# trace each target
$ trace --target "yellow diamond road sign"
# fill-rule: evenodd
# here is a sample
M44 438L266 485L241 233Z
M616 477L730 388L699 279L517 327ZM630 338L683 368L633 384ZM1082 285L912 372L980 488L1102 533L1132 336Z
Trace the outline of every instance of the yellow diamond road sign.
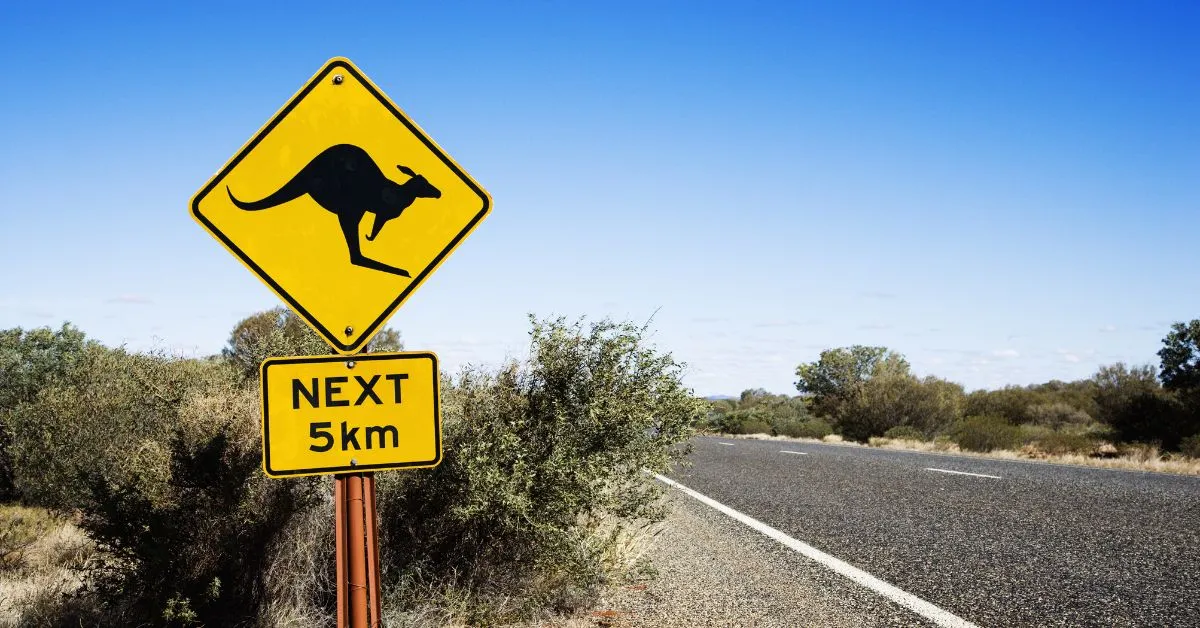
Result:
M490 211L491 198L479 185L346 58L331 59L191 200L191 215L341 354L358 352L406 300Z
M372 353L356 356L352 362L335 355L270 358L261 365L263 468L270 477L281 477L436 466L441 458L439 379L436 355L428 352Z

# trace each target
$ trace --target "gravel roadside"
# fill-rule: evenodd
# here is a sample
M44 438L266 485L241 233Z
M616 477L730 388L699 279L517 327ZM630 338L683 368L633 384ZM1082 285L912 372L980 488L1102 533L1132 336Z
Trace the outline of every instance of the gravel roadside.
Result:
M571 622L569 626L602 626L610 628L728 626L783 627L805 626L824 627L929 626L929 622L826 569L716 511L673 490L668 498L673 509L657 537L649 540L646 554L658 575L609 593L591 610Z

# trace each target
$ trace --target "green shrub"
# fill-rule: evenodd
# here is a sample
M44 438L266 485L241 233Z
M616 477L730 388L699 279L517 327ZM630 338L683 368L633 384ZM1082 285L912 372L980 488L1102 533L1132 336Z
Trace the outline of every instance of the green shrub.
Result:
M964 412L967 416L994 416L1003 418L1011 424L1038 422L1042 416L1036 416L1030 412L1045 412L1032 409L1038 406L1064 405L1090 416L1096 416L1100 410L1096 401L1098 385L1092 380L1065 382L1055 380L1042 384L1027 386L1007 386L1001 389L975 391L966 397Z
M1081 427L1092 423L1092 417L1085 412L1068 404L1060 402L1036 404L1029 406L1025 412L1031 424L1049 427L1054 430L1059 430L1065 427Z
M10 501L20 497L15 484L13 463L9 449L13 436L11 429L11 414L19 404L33 402L41 389L60 378L90 343L83 333L66 322L60 329L53 331L47 327L25 331L19 328L0 330L0 501Z
M773 426L769 422L753 418L747 418L731 425L726 432L730 434L773 434Z
M814 418L802 421L789 421L776 426L776 434L797 438L808 438L821 439L828 435L833 433L833 429L826 421Z
M681 366L670 356L646 347L641 328L605 321L588 326L556 320L534 322L528 361L509 364L497 372L465 369L444 395L444 461L432 471L380 474L380 501L385 585L391 593L389 603L412 608L438 596L460 599L470 624L497 623L527 615L535 608L569 607L590 596L606 576L600 559L634 522L657 519L664 514L657 500L662 490L644 470L661 472L687 452L684 443L707 407L680 384Z
M1047 426L1041 425L1036 425L1031 423L1027 423L1019 426L1020 445L1031 445L1040 439L1047 437L1055 433L1055 430Z
M894 439L914 440L921 441L926 440L925 434L921 430L909 425L901 425L890 428L884 433L884 437Z
M262 600L260 577L268 565L269 549L293 514L320 501L321 483L313 480L269 480L262 474L256 390L242 386L234 369L219 361L183 360L91 346L57 383L42 389L35 403L20 405L14 415L13 453L17 484L28 501L62 510L82 511L82 527L97 544L103 558L87 573L88 589L101 604L99 616L85 623L106 625L189 625L242 625L257 617Z
M1162 449L1173 451L1179 449L1184 438L1200 432L1200 408L1184 403L1188 396L1164 390L1157 390L1152 392L1142 392L1131 395L1111 415L1111 426L1118 439L1124 442L1157 443Z
M998 449L1011 449L1017 447L1021 441L1021 436L1019 428L1006 422L1003 418L995 417L977 416L967 418L953 427L950 433L961 449L969 451L982 452L988 452Z
M966 397L964 411L967 416L989 416L1001 418L1012 424L1026 423L1028 419L1026 412L1028 407L1039 402L1039 397L1030 389L1018 386L1007 386L1001 389L991 390L975 390Z
M800 397L789 397L785 395L775 395L761 389L751 389L742 392L738 399L720 399L709 402L710 410L702 425L704 429L720 433L738 434L755 433L781 434L807 419L808 413L804 399Z
M718 433L737 434L754 433L747 431L749 429L759 429L766 433L771 433L770 416L764 408L747 408L734 410L715 417L709 425Z
M167 465L166 446L172 430L178 426L180 409L186 404L206 404L212 389L233 387L232 371L217 361L177 360L162 355L130 354L123 350L94 345L83 350L74 363L54 384L41 389L35 402L21 405L10 415L15 434L12 449L15 482L27 501L37 505L65 510L90 507L93 496L86 475L97 472L116 481L132 481L143 475L161 477Z
M878 375L862 383L858 392L842 404L837 420L840 433L847 438L866 442L870 437L883 435L891 428L901 425L910 425L924 432L935 432L956 421L961 415L963 392L960 385L933 377L919 379L906 373Z

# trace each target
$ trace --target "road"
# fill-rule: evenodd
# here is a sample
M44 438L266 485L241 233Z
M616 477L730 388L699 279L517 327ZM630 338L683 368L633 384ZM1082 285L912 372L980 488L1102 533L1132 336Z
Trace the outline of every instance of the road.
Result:
M682 484L980 626L1200 626L1200 478L844 446L772 441L696 438L690 463L669 475Z

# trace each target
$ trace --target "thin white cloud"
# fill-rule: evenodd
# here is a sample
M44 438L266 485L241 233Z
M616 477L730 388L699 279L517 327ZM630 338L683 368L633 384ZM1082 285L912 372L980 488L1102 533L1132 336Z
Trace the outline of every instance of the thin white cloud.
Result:
M112 304L121 304L144 305L151 304L154 302L144 295L132 294L123 294L117 296L111 297L105 300L105 303Z
M807 320L801 321L792 319L782 320L763 321L752 324L753 328L771 328L794 327L809 326L818 324L821 322L816 320Z
M1056 351L1062 358L1064 361L1072 363L1078 363L1081 361L1081 357L1077 353L1064 349L1060 349Z
M991 352L993 356L999 358L1004 358L1008 359L1020 357L1020 353L1014 349L1003 349Z
M1109 324L1103 326L1098 330L1102 333L1109 333L1116 332L1118 328L1114 325Z

